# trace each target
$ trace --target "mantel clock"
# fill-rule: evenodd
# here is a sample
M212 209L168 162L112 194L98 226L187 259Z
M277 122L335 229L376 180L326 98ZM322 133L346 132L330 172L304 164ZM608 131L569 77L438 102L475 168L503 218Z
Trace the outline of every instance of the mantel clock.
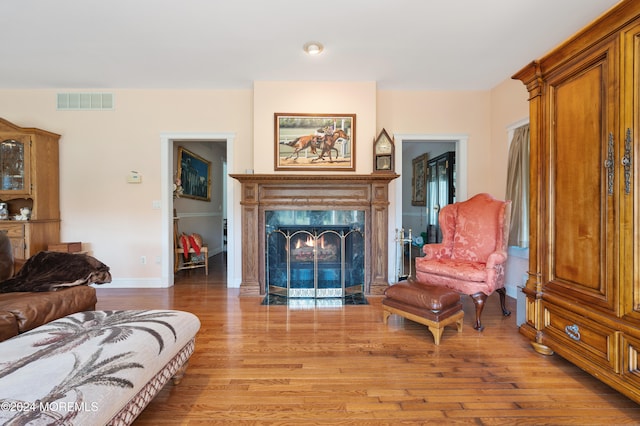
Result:
M374 142L373 149L374 158L373 171L375 173L394 173L394 156L395 146L393 141L384 128L382 130Z

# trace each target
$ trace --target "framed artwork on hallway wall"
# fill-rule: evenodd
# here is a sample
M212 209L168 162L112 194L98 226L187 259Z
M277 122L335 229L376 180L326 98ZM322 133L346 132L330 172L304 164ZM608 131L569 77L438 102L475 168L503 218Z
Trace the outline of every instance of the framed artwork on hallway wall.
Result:
M178 169L177 174L180 178L183 191L181 197L207 201L211 201L211 162L196 154L189 151L182 147L178 147Z
M412 205L417 206L426 206L426 180L428 155L425 153L412 160L413 165L412 188Z
M310 114L288 113L274 113L274 120L275 162L274 167L275 171L286 170L355 171L355 144L356 114Z

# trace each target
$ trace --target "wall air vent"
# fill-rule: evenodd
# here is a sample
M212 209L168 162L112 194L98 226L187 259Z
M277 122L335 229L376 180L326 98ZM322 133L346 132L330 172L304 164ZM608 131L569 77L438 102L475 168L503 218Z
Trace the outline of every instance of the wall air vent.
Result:
M113 93L57 93L57 110L114 110Z

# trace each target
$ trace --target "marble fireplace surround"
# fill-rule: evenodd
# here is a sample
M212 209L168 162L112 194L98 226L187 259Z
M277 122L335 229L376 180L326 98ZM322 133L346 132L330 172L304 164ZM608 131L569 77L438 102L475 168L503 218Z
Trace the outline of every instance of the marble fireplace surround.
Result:
M365 210L365 275L364 290L367 295L381 295L388 285L388 188L390 181L398 177L398 174L386 174L331 174L323 175L295 174L229 174L241 183L242 239L242 280L240 286L240 296L258 296L265 295L265 210Z

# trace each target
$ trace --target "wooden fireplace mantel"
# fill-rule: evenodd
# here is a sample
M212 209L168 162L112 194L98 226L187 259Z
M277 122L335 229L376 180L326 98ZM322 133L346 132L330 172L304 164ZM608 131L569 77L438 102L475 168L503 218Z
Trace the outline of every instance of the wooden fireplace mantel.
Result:
M400 175L392 173L387 174L325 174L321 175L301 174L229 174L242 184L241 196L242 216L242 281L240 287L240 296L256 296L265 295L265 210L365 210L365 281L364 286L366 294L382 294L388 285L388 183Z

